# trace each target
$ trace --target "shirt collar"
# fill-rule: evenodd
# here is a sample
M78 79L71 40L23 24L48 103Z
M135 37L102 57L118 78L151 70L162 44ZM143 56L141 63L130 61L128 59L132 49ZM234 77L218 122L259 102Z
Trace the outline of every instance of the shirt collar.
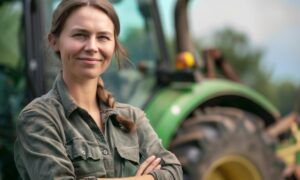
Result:
M108 106L102 101L100 101L100 105L102 117L105 123L106 121L109 117L113 115L117 115L118 113L118 112L116 108L112 108Z
M78 107L73 100L70 95L66 85L62 77L62 73L59 73L56 78L54 83L53 88L57 90L57 92L62 104L67 117L69 117L73 111L77 109Z
M66 116L69 117L72 113L74 111L78 108L79 108L75 103L71 97L69 93L68 89L62 77L62 73L59 73L56 78L54 82L53 88L56 89L59 97L63 106ZM102 101L101 100L99 101L101 110L103 117L104 120L106 121L110 116L118 114L118 112L116 108L114 108L114 109L108 106Z

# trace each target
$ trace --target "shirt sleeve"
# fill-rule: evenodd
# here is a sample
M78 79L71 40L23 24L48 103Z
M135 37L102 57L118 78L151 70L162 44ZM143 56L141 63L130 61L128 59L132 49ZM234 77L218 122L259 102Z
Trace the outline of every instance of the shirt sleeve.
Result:
M149 156L154 155L157 157L161 158L161 164L162 166L160 170L157 170L150 173L155 179L160 180L181 180L183 179L182 174L182 169L180 163L174 154L167 150L163 147L161 141L158 137L156 133L153 129L149 122L149 121L145 115L145 113L140 110L139 115L136 121L137 131L139 139L139 142L143 160L147 159Z
M15 146L15 160L19 171L21 176L26 177L33 180L43 179L44 180L57 179L57 180L61 179L68 180L75 179L74 169L72 163L68 157L64 146L63 139L59 132L59 125L55 123L53 115L45 110L46 111L32 111L28 110L21 113L17 122L17 140ZM21 167L19 166L21 163Z

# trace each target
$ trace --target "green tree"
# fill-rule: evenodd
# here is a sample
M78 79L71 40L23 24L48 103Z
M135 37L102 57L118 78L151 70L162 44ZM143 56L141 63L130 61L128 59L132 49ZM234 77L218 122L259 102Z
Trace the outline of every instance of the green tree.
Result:
M21 18L21 4L19 3L1 3L0 10L0 26L1 24L0 33L1 34L0 41L0 52L1 56L0 61L0 65L5 66L9 68L14 69L19 65L20 57L20 56L19 33Z
M300 107L299 109L300 101L300 88L299 84L298 86L292 82L288 80L277 82L272 84L274 84L274 88L276 92L276 97L274 98L277 98L276 104L279 109L281 110L282 114L287 114L294 110L298 111L300 114Z

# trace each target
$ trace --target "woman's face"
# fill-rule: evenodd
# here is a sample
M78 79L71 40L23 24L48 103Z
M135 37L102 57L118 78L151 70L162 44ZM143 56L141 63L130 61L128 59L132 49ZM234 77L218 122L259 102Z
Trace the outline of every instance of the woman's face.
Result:
M59 37L51 43L56 51L59 51L62 62L63 70L64 75L70 78L76 78L77 80L90 79L96 78L106 70L110 63L115 49L114 26L110 18L102 11L93 7L85 6L73 12L68 18Z

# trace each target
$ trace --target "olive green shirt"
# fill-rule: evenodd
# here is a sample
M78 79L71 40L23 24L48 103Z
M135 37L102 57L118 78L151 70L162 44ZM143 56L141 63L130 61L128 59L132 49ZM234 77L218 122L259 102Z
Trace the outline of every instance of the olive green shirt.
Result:
M116 177L127 177L134 176L141 163L149 156L154 155L161 158L161 169L153 171L151 174L155 179L163 180L182 179L182 170L180 164L174 155L163 147L160 140L151 126L143 111L129 105L118 103L114 109L108 107L101 103L100 104L102 110L101 114L104 121L105 131L100 131L93 119L85 110L77 106L70 96L61 75L58 75L52 89L45 95L34 100L22 110L17 121L17 139L15 145L15 159L16 165L22 179L42 180L53 179L93 179L103 177L111 178ZM136 130L131 133L125 133L115 119L115 114L119 114L129 117L136 125Z

